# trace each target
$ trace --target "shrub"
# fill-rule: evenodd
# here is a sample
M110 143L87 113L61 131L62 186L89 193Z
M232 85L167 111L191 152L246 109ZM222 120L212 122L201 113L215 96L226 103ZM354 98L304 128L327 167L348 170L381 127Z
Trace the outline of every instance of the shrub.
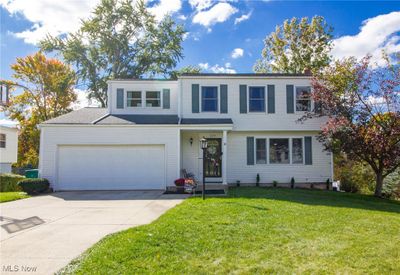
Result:
M384 184L382 190L382 196L386 198L393 199L400 199L400 169L398 169L398 170L387 176L384 180Z
M5 174L0 174L0 192L12 192L21 191L20 187L18 186L18 182L23 179L25 179L25 177L20 175L7 173L3 173Z
M278 183L278 181L274 180L273 183L273 187L277 187Z
M292 190L293 188L294 190L295 185L295 181L294 177L292 177L290 182Z
M39 178L28 178L20 181L18 184L24 192L28 193L29 194L36 194L44 192L48 190L49 186L49 182L47 179Z
M256 185L258 188L260 181L260 176L258 173L256 176Z
M178 178L180 179L176 179L174 182L176 186L184 186L185 184L185 179L183 178Z

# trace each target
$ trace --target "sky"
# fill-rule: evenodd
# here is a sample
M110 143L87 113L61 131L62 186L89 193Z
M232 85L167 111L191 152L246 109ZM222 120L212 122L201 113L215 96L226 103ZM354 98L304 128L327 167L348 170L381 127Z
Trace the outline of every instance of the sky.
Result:
M332 55L336 58L351 56L362 57L369 53L378 64L382 64L381 53L383 48L389 53L400 51L400 1L321 1L227 0L147 0L148 9L160 20L168 13L179 23L183 24L187 32L183 44L184 57L178 64L178 68L188 65L199 65L204 72L237 73L252 72L253 65L260 56L264 45L263 41L267 35L274 31L276 26L293 17L311 17L321 14L333 28L334 44ZM0 79L11 79L12 75L10 65L14 63L17 57L24 57L37 51L36 43L48 33L55 35L61 35L78 30L81 18L87 18L100 0L0 0ZM84 91L78 90L79 107L88 105ZM0 124L8 123L5 114L0 114Z

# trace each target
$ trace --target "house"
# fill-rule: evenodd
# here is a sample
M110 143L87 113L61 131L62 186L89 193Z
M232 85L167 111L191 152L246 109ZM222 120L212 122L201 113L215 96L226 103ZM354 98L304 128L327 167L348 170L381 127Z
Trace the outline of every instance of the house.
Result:
M39 172L41 177L49 179L54 190L116 190L139 189L164 189L174 185L174 180L182 176L182 169L192 173L201 181L204 167L206 183L215 185L240 184L255 184L258 173L262 184L270 184L274 181L287 185L293 176L297 184L323 183L332 178L332 156L315 137L326 119L322 118L308 120L303 123L296 121L308 110L313 110L314 104L310 97L310 76L306 74L204 74L184 74L176 80L142 80L116 79L108 82L108 108L84 108L50 120L41 125L41 138ZM208 157L203 160L199 140L204 137L208 140Z
M11 173L11 165L17 161L18 141L18 130L16 127L0 126L0 173Z

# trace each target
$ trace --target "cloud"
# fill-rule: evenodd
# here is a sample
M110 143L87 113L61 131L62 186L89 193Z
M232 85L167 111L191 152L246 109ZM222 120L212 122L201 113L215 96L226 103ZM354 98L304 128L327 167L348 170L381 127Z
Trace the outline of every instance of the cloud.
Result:
M71 107L73 110L77 110L86 107L99 107L101 106L100 102L94 99L89 100L87 97L87 91L85 90L79 89L75 89L75 91L77 94L77 101L72 104Z
M382 50L386 50L389 55L400 51L400 38L399 34L400 30L400 11L399 11L377 16L363 21L359 33L355 35L349 35L338 38L333 41L334 45L332 51L332 55L336 58L340 58L352 56L359 58L361 58L368 54L372 54L372 61L377 62L378 65L383 65L384 61L382 58Z
M247 14L244 14L241 16L237 18L235 18L234 24L236 25L244 21L248 20L251 16L253 11L251 11Z
M209 65L209 63L199 63L198 65L202 70L211 72L216 73L224 73L235 74L236 72L236 70L232 68L230 63L225 63L225 66L221 66L218 64L216 64L212 66Z
M204 70L208 70L209 66L209 64L207 63L200 63L198 64L201 69Z
M157 21L161 21L167 14L171 15L179 11L180 10L182 5L181 0L160 0L159 3L147 9L154 15L155 15Z
M197 11L201 11L207 9L211 7L213 3L212 4L212 0L189 0L189 4L190 4L192 8L196 9Z
M244 50L240 48L236 48L232 51L231 56L234 59L236 59L243 56L244 52Z
M217 23L225 22L225 21L229 19L231 15L232 15L239 11L228 3L222 2L217 3L217 4L206 10L202 9L197 9L198 11L194 16L192 22L195 23L202 25L206 27L209 27Z

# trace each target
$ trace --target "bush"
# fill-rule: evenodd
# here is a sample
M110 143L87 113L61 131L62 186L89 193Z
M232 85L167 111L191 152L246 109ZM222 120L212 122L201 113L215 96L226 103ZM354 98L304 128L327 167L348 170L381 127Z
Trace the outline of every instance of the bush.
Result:
M47 179L39 178L28 178L20 181L18 184L24 192L28 193L29 194L36 194L44 192L48 190L49 186L49 182Z
M14 192L21 191L20 187L18 186L18 182L25 178L25 177L20 175L7 173L3 173L5 174L0 174L0 192Z
M398 170L387 176L384 180L384 182L382 190L382 196L386 198L399 200L400 198L400 169L398 169Z
M185 184L185 179L183 178L178 178L180 179L176 179L174 182L176 186L184 186Z
M290 182L292 190L293 188L294 190L295 185L295 181L294 177L292 177Z

